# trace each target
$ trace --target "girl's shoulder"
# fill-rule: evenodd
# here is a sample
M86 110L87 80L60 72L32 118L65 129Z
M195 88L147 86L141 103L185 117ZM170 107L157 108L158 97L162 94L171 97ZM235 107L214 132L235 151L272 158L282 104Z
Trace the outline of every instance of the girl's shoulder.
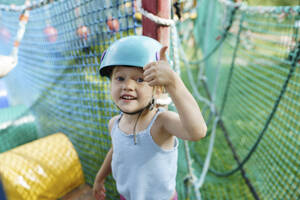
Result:
M165 110L161 112L160 112L155 121L151 129L151 135L155 143L163 149L168 150L172 149L174 147L175 141L173 136L175 135L167 128L172 125L169 124L173 124L174 127L174 119L178 117L175 116L178 116L176 112Z
M118 120L120 117L120 115L115 115L117 116L114 116L110 119L108 125L109 131L110 133L112 129L114 124L115 124L116 120Z
M179 115L175 112L167 110L162 110L164 111L160 112L155 121L154 125L159 129L163 128L164 127L168 124L170 125L171 124L175 123L180 122L179 119Z
M179 115L176 112L167 110L163 110L157 117L157 121L156 119L157 122L162 124L167 123L174 120L175 118L176 120L179 119Z

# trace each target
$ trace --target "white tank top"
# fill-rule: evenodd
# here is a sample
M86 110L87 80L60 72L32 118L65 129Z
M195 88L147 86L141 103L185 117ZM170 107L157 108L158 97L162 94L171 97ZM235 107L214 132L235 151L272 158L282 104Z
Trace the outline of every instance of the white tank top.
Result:
M163 149L155 143L150 133L150 130L157 117L164 109L159 109L146 129L136 134L137 144L134 144L134 135L124 133L119 127L119 123L121 116L114 123L111 133L113 147L112 164L111 162L113 176L116 182L118 192L128 200L170 200L170 199L174 193L176 184L178 150L178 141L175 137L175 144L173 148L169 150L165 150Z

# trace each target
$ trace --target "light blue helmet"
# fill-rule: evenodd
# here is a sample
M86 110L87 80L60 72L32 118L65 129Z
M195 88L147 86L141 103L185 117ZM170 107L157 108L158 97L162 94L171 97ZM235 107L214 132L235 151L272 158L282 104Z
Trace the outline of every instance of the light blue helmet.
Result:
M159 53L162 46L159 42L149 37L145 36L129 36L120 39L114 42L107 50L103 52L101 59L101 63L99 72L101 76L105 76L110 77L113 66L126 66L143 67L147 64L151 62L158 61L159 59Z

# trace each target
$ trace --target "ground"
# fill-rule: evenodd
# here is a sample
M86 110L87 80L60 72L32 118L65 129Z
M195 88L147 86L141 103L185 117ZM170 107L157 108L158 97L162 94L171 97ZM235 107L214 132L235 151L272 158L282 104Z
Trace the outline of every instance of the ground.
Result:
M95 200L92 194L92 188L89 186L85 184L83 185L82 185L77 188L63 197L61 200Z

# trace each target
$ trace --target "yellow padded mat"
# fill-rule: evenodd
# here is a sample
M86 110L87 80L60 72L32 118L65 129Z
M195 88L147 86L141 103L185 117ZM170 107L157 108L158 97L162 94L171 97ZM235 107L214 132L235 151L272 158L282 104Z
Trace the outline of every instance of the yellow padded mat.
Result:
M84 183L84 178L80 162L77 154L72 144L66 136L60 132L18 147L4 153L0 154L0 173L8 200L53 200L61 197L78 186Z

